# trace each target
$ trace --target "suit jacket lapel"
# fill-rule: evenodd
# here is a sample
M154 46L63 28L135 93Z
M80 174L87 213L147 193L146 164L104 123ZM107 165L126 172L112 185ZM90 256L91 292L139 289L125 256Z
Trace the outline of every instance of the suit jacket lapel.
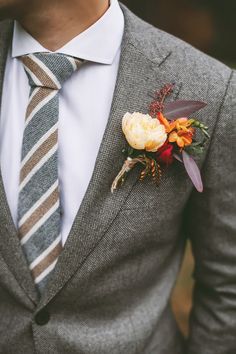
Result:
M0 171L0 243L0 251L11 272L12 272L19 284L32 302L36 303L37 299L37 293L27 264L20 245L16 229L15 228L8 205L4 189L2 177ZM11 41L13 25L11 21L5 21L0 24L0 103L1 103L3 80L6 60L9 47Z
M13 25L11 21L2 21L4 22L0 22L0 99L2 96L2 90L4 74L5 66L8 50L11 40L13 28ZM1 106L1 98L0 100L0 108Z
M126 25L122 48L119 72L110 115L100 148L91 180L75 220L64 249L59 258L55 271L46 291L42 297L38 306L39 309L46 305L82 265L94 250L116 217L123 204L137 181L139 176L138 169L132 171L122 188L111 194L110 190L112 182L122 165L124 160L122 149L127 145L121 129L121 123L123 115L128 111L130 112L139 111L147 114L151 99L150 94L167 83L173 82L174 78L169 71L162 70L162 65L171 53L163 47L160 50L157 58L155 50L155 57L148 57L142 50L142 33L139 37L134 35L135 16L122 6L125 16ZM178 93L178 86L176 92Z

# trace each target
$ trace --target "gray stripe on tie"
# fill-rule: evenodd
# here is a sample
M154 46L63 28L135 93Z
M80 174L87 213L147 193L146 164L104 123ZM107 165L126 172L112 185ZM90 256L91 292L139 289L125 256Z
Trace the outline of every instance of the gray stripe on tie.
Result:
M60 208L58 208L42 226L35 233L27 242L27 243L22 246L24 252L27 256L29 263L32 263L35 258L46 249L50 246L50 245L60 233L60 223L58 222L60 219ZM44 236L47 235L47 237ZM42 241L43 238L43 243Z
M58 116L58 94L52 100L43 107L34 116L25 129L23 142L22 153L22 160L43 135L54 125L58 122L56 112Z
M19 203L20 207L18 210L19 221L23 216L35 203L55 182L58 178L57 171L57 156L58 152L56 152L32 178L25 187L24 187L19 195ZM47 176L47 178L44 177Z

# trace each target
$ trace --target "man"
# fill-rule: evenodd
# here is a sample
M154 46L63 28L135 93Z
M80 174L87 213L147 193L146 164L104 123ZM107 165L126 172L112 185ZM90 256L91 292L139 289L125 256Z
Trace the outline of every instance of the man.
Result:
M0 0L0 68L1 98L0 153L1 165L0 208L0 353L17 353L146 354L232 354L236 352L236 267L235 258L236 236L235 200L236 174L235 170L236 142L235 110L236 106L236 75L231 69L199 52L187 44L143 22L116 0ZM138 182L139 170L133 170L123 187L112 194L109 189L123 162L122 149L127 145L120 125L125 112L140 112L147 113L152 94L170 82L176 82L173 98L205 101L208 105L195 116L209 127L211 138L205 153L197 158L202 170L205 190L202 194L195 192L180 164L172 165L158 188L148 180ZM196 261L195 276L196 282L189 340L186 349L170 308L170 295L176 280L183 254L186 237L191 239Z

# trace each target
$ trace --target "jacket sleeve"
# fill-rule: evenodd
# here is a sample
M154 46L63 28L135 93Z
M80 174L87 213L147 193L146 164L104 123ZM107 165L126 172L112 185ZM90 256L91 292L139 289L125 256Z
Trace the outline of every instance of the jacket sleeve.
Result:
M233 70L230 78L212 138L211 144L203 168L203 176L205 188L204 193L193 192L186 209L185 222L185 230L191 241L195 260L195 269L194 273L195 285L192 311L190 321L190 331L187 354L236 354L236 348L236 74Z

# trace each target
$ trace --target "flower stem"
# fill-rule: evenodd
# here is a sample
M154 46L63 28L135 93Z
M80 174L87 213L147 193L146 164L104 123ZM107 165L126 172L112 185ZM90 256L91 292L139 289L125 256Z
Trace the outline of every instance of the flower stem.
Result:
M111 191L112 193L117 189L118 185L123 183L125 178L125 175L138 163L146 164L146 160L145 157L141 156L139 157L133 158L129 157L126 159L121 169L116 177L113 182L111 187Z

